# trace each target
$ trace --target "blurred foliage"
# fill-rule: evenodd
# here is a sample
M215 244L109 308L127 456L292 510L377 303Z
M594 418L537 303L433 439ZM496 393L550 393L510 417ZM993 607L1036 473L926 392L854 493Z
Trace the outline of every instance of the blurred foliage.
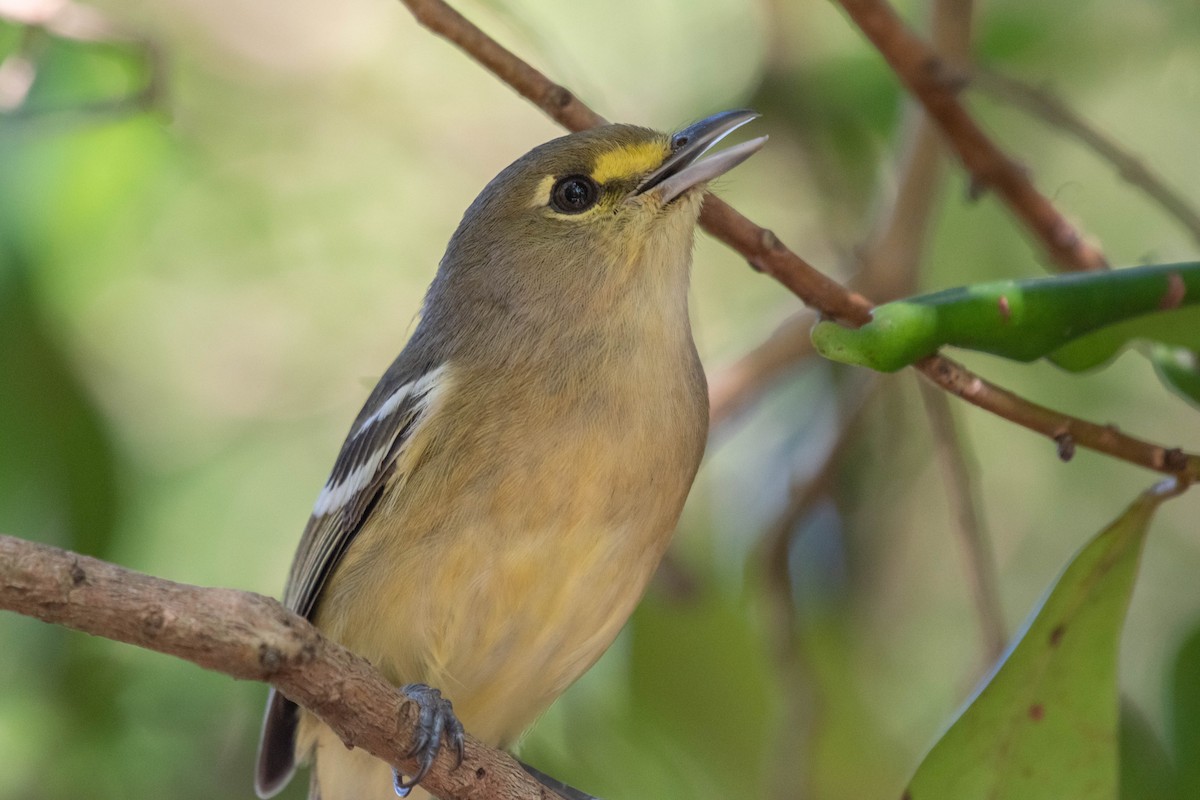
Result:
M172 579L277 593L304 521L348 424L375 378L402 344L449 233L480 186L556 128L454 49L419 29L397 3L107 1L99 8L134 41L82 43L0 24L0 60L25 51L38 69L28 99L0 120L0 531L76 548ZM684 517L674 557L693 586L655 585L616 647L546 715L522 746L525 758L548 772L606 797L709 798L732 796L835 800L894 796L985 669L951 514L911 375L884 376L826 497L799 519L780 519L792 489L817 472L859 390L855 374L827 364L808 364L716 436ZM772 144L717 187L726 198L815 263L848 279L872 214L894 187L903 99L885 65L831 4L613 0L599 5L489 0L461 10L611 117L669 128L719 109L754 104ZM0 798L251 797L251 765L264 691L169 659L7 615L0 617ZM1059 5L1016 0L981 8L975 52L988 67L1046 84L1181 188L1200 185L1192 138L1200 113L1200 22L1189 0L1149 4L1104 0ZM1150 787L1165 758L1178 766L1182 797L1200 796L1198 512L1195 492L1162 507L1148 541L1121 648L1123 793ZM982 509L996 554L1007 622L1023 620L1074 550L1121 511L1147 479L1142 470L1085 452L1065 466L1042 439L971 409L959 420L975 454ZM1018 113L967 95L979 117L1061 208L1122 264L1195 260L1187 233L1089 153ZM1168 444L1200 449L1194 409L1161 389L1147 360L1123 354L1104 372L1079 376L968 353L967 365L1031 399ZM993 198L971 201L964 176L946 176L919 281L922 290L1042 274L1041 255ZM710 372L746 352L797 306L794 297L703 236L698 239L692 317ZM763 575L760 541L783 526L792 592L781 599ZM920 25L927 6L910 1L901 6ZM788 608L792 627L780 631L779 606ZM162 92L143 92L158 69Z

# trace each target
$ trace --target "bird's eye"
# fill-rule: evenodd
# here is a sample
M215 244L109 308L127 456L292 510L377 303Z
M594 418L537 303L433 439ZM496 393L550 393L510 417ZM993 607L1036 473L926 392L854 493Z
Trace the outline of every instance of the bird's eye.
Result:
M599 188L596 183L586 176L572 175L559 179L555 184L551 192L551 206L557 211L564 213L573 214L582 212L593 206L599 198Z

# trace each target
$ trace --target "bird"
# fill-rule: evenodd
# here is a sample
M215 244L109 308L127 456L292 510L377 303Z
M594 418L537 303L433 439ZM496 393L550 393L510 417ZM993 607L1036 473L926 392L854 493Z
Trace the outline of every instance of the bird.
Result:
M705 450L708 419L706 379L693 341L688 302L694 231L708 185L764 145L765 135L703 156L722 138L758 116L753 110L719 112L671 134L627 124L605 124L540 144L497 174L465 211L425 296L416 329L355 418L302 535L285 587L284 604L331 638L364 657L419 704L424 746L418 754L422 770L407 777L360 749L348 749L332 730L272 687L262 730L254 785L260 798L272 797L288 783L299 763L311 762L310 799L367 800L405 794L422 778L444 740L461 750L463 727L488 745L510 749L541 713L606 651L637 604L670 541Z

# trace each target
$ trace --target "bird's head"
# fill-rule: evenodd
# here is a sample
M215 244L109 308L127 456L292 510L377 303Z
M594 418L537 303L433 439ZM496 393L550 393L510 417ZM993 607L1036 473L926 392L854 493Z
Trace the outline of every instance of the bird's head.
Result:
M729 133L758 116L750 110L722 112L672 134L630 125L607 125L561 137L534 148L493 178L466 212L444 258L439 284L464 290L476 300L487 297L518 312L552 305L560 307L635 291L657 294L656 287L686 286L693 231L706 184L741 163L765 144L765 136L701 157Z

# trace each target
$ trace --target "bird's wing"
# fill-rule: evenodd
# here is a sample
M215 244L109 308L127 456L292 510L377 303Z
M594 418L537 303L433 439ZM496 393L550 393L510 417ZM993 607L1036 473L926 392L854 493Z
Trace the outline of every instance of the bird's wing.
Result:
M360 416L342 448L331 473L316 502L300 543L285 590L284 603L289 609L311 619L324 585L373 509L387 483L391 480L400 456L445 387L445 367L427 372L417 379L399 384L389 391L377 391Z
M424 373L414 380L403 381L397 362L375 389L356 421L317 500L299 546L284 593L285 606L307 618L313 617L323 587L372 511L385 486L392 480L405 448L429 414L448 384L445 366ZM272 687L262 730L256 777L256 789L260 797L270 797L286 785L295 769L295 733L299 718L297 706Z

